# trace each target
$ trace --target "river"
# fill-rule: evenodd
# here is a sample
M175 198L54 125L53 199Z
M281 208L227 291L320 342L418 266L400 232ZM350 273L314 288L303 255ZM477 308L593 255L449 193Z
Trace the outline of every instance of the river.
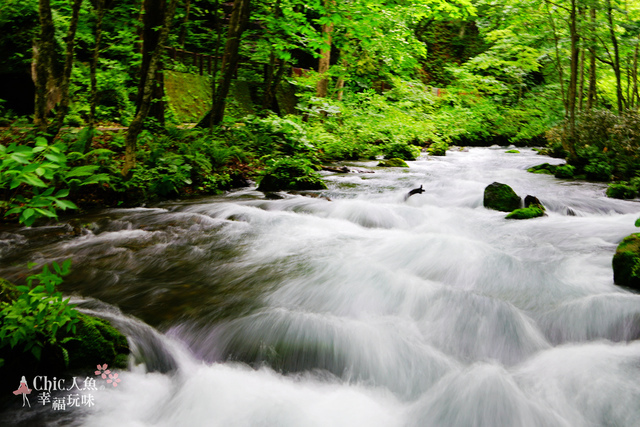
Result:
M526 172L526 168L543 162L562 163L524 148L516 155L495 147L448 152L446 157L422 157L405 168L378 169L375 162L356 162L349 165L376 173L323 174L330 189L312 194L279 194L268 198L251 188L207 199L168 202L145 208L109 210L74 219L78 234L33 238L28 230L4 232L0 240L0 276L12 279L24 274L26 262L44 263L71 258L73 271L61 288L87 311L102 314L129 335L134 354L129 371L119 372L119 385L94 391L95 405L69 408L55 413L47 406L33 409L45 423L96 426L490 426L640 426L640 295L613 285L611 258L620 239L634 232L640 204L605 198L605 184L568 181ZM520 196L535 195L548 208L546 217L523 221L504 219L505 214L482 208L483 189L494 181L509 184ZM27 407L5 414L5 420L28 423ZM406 199L407 191L422 185L426 191Z

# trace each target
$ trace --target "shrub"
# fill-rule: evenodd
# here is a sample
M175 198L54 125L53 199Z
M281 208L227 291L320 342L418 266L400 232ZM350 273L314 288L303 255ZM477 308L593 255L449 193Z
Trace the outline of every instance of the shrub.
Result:
M575 167L570 165L558 165L555 169L554 175L556 178L565 179L570 179L574 178Z
M312 167L311 163L307 159L299 158L284 157L274 160L267 161L267 167L259 184L258 190L263 191L296 190L312 190L327 189L326 185L320 176Z
M435 142L437 143L432 143L427 150L430 155L437 156L445 156L449 146L446 142Z
M383 147L382 151L385 159L390 159L395 158L405 160L415 160L419 154L419 150L415 147L405 143L395 142L397 143L390 143Z
M638 193L638 187L631 185L628 183L610 183L606 191L607 197L621 199L632 199L636 197Z

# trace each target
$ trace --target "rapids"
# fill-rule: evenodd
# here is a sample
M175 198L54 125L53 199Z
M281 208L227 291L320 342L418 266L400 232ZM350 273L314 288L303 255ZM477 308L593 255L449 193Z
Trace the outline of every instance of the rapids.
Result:
M422 157L405 169L375 168L376 162L356 162L351 165L371 169L376 173L324 174L330 189L310 194L280 194L273 198L249 188L213 198L164 203L145 208L102 211L72 220L83 227L79 236L36 235L22 228L0 233L0 277L20 281L28 261L41 264L73 258L72 272L62 287L85 310L107 318L129 336L133 352L130 371L120 373L121 384L95 392L95 407L70 408L62 415L40 407L30 419L25 408L8 411L0 419L17 425L35 419L45 423L96 426L488 426L640 426L640 296L614 285L610 261L620 239L634 232L640 204L605 198L605 184L566 181L526 172L526 168L543 162L562 163L523 148L519 155L494 147L448 152L446 157ZM505 220L503 213L482 208L483 188L495 181L509 184L520 196L535 195L546 206L548 216L525 221ZM422 185L426 192L404 199L408 191Z

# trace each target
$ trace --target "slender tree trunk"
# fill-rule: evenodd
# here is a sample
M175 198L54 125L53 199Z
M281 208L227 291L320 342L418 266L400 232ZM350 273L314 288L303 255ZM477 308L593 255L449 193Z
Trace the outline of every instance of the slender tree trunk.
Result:
M105 12L105 0L97 0L97 17L95 37L95 42L92 54L92 58L90 64L90 83L91 87L89 121L89 134L84 147L84 153L88 152L92 145L96 119L95 120L97 103L98 99L97 80L96 76L100 50L100 45L102 37L102 24Z
M597 79L596 56L595 50L596 42L595 38L591 40L591 45L589 48L590 57L589 58L589 84L586 109L589 110L593 108L595 104L597 96ZM596 11L595 7L591 7L590 12L590 20L592 35L595 31L596 19Z
M325 75L329 69L330 63L332 41L333 23L322 25L322 32L325 39L326 47L321 50L321 55L318 66L318 71L321 76L320 80L317 84L317 97L326 97L328 92L329 78Z
M567 97L569 128L569 132L567 144L567 149L572 157L575 156L575 132L576 110L576 103L579 56L580 52L579 45L579 35L577 31L577 0L571 0L570 19L569 25L570 27L571 51L570 66L570 76Z
M553 33L555 52L555 64L558 74L559 79L561 96L563 103L565 111L565 117L569 116L568 115L568 106L567 99L565 91L564 82L564 70L563 68L559 50L559 38L554 19L549 9L549 4L550 3L546 2L547 9L547 13L549 17L549 20Z
M616 79L616 86L617 106L619 115L624 110L625 106L625 101L622 89L622 82L618 41L615 33L615 29L613 19L613 9L611 5L611 0L607 0L606 5L610 36L614 52L613 65L613 69Z
M342 102L345 83L345 81L344 74L341 74L338 79L336 85L337 95L337 99ZM347 66L347 62L345 59L341 59L344 70L343 73L346 72ZM342 53L341 51L341 55L342 57Z
M162 27L166 13L166 0L144 0L143 31L142 54L142 63L141 67L136 106L138 111L141 105L145 86L151 59L153 55L159 48L162 49L164 45L159 43L159 33L158 28ZM163 126L165 121L164 112L164 89L163 80L161 77L162 66L160 57L156 69L156 75L151 79L155 82L152 91L152 102L150 107L149 116L154 118Z
M187 25L189 21L190 13L191 0L186 0L185 11L185 15L180 31L179 40L179 44L184 50L186 38L187 32Z
M157 47L151 54L147 71L145 78L145 84L142 93L142 98L137 112L129 127L125 141L126 146L125 161L122 174L128 176L132 168L135 167L135 153L137 146L137 139L143 127L144 122L149 112L151 105L153 88L155 81L156 72L162 52L162 47L166 43L177 4L178 0L171 0L164 15L164 21L159 32Z
M60 86L61 98L55 120L52 127L49 129L49 133L54 136L57 135L62 126L69 109L70 97L69 91L74 55L75 37L78 24L80 8L82 4L82 0L74 0L72 6L72 15L67 33L66 39L65 62Z
M637 43L634 51L632 71L632 81L633 87L631 97L631 104L630 108L634 108L640 104L640 96L638 90L638 56L640 44Z
M281 69L283 64L275 58L275 53L271 50L269 61L265 66L264 75L264 84L263 109L271 109L274 103L276 87L279 82L276 82L276 64L279 62L281 63L279 68ZM273 19L277 19L281 16L280 0L276 0L275 4L272 10Z
M54 73L53 70L55 47L55 31L50 4L50 0L39 0L39 11L40 31L38 39L34 44L35 76L35 100L34 123L40 133L47 133L48 123L47 117L48 111L47 105L49 96L49 90Z
M198 125L204 127L205 121L208 121L209 132L212 134L215 126L212 112L217 101L217 88L218 76L219 60L222 36L222 30L220 20L219 1L215 0L214 7L214 26L216 30L216 42L214 48L213 68L212 72L211 89L212 99L211 109Z
M581 111L583 110L584 91L585 79L585 60L586 50L582 49L580 53L579 66L579 80L577 97L578 99L578 110Z
M250 15L251 0L234 0L234 5L230 19L225 48L221 69L221 78L216 87L212 110L198 123L197 127L204 127L210 124L213 126L221 123L224 117L224 113L226 102L226 98L228 94L233 76L239 60L239 48L242 35L249 21Z

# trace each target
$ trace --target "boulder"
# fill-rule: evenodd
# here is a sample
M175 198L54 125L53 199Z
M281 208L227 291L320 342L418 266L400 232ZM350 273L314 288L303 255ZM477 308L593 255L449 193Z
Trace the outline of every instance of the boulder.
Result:
M510 212L521 207L522 201L520 197L515 193L511 187L505 184L494 182L485 188L483 204L485 208L506 212Z
M533 205L530 207L517 209L507 215L505 219L529 219L544 216L545 212L544 208L537 205Z
M564 164L566 165L561 165L557 166L554 175L556 178L565 179L570 179L574 178L575 168L574 166L568 165Z
M528 168L527 171L532 173L545 174L551 174L551 175L555 174L557 167L556 165L552 165L548 163L544 163L539 165L538 165Z
M614 281L617 285L640 290L640 233L635 233L624 238L618 246L614 255L612 263L614 277Z
M377 166L380 167L409 167L405 161L399 158L391 158L393 159L384 160L380 161Z

